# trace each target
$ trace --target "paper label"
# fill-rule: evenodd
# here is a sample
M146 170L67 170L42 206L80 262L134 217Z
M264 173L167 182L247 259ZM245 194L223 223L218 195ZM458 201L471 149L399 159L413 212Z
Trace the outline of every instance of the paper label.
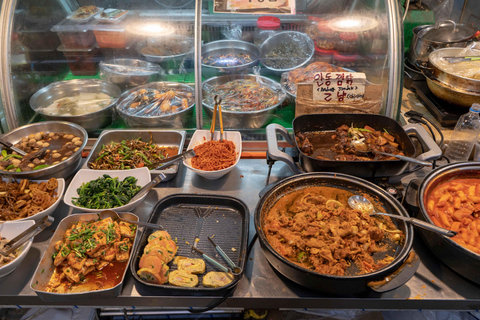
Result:
M365 99L365 87L366 77L364 73L338 72L321 72L315 74L313 85L313 100L328 102L339 102L360 101Z
M296 14L295 5L295 0L214 0L214 12L233 13L260 14Z

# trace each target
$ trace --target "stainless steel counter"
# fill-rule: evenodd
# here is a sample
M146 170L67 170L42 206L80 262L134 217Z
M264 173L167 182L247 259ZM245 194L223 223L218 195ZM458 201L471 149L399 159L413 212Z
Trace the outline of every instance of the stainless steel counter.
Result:
M302 287L288 280L276 273L266 260L257 241L248 261L245 275L233 295L220 305L221 308L269 309L290 308L390 310L415 310L424 309L447 310L480 310L480 287L464 279L446 267L428 251L420 239L416 236L414 247L421 260L421 264L416 274L402 287L384 294L369 293L362 296L340 297L328 296ZM253 213L258 200L258 193L265 187L268 170L265 160L242 160L237 167L225 177L215 181L205 180L182 166L175 178L170 181L159 185L149 193L146 199L134 212L144 221L157 201L167 195L179 193L222 194L240 198L248 205L251 214L250 225L250 240L254 233ZM92 300L54 303L55 306L70 305L104 308L115 307L137 310L145 308L158 310L173 309L183 309L205 307L215 302L220 297L192 296L173 296L168 293L145 288L138 284L128 273L121 295L115 299ZM24 261L13 274L0 279L0 305L25 307L37 305L43 306L50 304L41 301L29 287L30 280L55 228L51 227L36 237L33 246ZM275 163L269 182L275 182L292 174L288 167L282 163ZM54 214L55 224L72 211L62 203ZM407 182L415 177L410 176L404 179Z

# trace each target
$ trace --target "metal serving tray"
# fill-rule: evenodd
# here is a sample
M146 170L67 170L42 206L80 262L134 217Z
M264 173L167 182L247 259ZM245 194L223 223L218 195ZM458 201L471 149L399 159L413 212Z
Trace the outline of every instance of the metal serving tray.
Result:
M121 130L106 130L102 132L89 154L82 168L86 168L91 169L88 164L92 161L97 158L103 145L112 142L120 142L125 139L135 139L140 138L145 142L150 141L150 132L152 135L153 139L157 145L168 147L178 147L179 151L178 154L182 153L185 141L186 133L185 131L166 130L152 130L144 129L146 130L130 129L123 129ZM162 181L167 181L173 178L176 174L180 164L175 164L165 169L157 170L150 170L152 179L159 175L161 173L165 174L166 178Z
M46 292L46 287L54 271L53 262L51 258L55 251L55 243L62 239L67 229L74 223L81 221L89 221L98 219L98 214L94 213L88 213L84 214L76 214L68 216L61 221L56 229L54 234L51 239L46 250L43 255L31 280L30 287L43 301L52 302L76 300L85 300L109 298L114 298L120 294L128 267L132 258L133 248L131 253L120 282L114 287L107 289L94 291L90 291L78 293L58 293ZM119 213L120 217L135 221L139 221L139 217L131 213ZM136 247L138 240L138 229L137 229L134 242L132 248Z
M178 250L176 255L192 258L203 258L197 253L192 252L191 247L195 242L197 236L200 240L197 244L197 248L218 261L223 265L228 267L227 264L210 243L207 238L213 236L215 243L223 249L231 260L238 266L245 270L247 255L249 219L249 210L244 202L233 197L213 195L182 194L180 195L171 195L158 202L150 215L149 222L162 225L177 243ZM146 282L137 275L138 265L149 235L155 231L145 228L130 262L130 269L135 279L143 285L171 294L190 294L194 295L211 294L221 294L233 286L241 276L236 277L230 284L216 288L207 288L202 285L203 276L209 271L221 271L207 261L205 273L198 275L199 283L197 287L179 287L168 284L159 285ZM168 265L171 271L178 268L171 261ZM209 213L208 208L212 209Z

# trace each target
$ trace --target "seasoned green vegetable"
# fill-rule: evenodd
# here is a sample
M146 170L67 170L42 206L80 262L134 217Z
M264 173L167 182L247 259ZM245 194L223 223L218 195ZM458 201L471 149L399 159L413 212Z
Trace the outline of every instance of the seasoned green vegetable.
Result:
M130 176L121 181L117 178L113 178L106 174L102 177L83 184L77 190L79 197L72 198L72 203L77 206L93 209L107 209L122 206L128 203L138 192L141 188L140 186L136 185L137 179Z

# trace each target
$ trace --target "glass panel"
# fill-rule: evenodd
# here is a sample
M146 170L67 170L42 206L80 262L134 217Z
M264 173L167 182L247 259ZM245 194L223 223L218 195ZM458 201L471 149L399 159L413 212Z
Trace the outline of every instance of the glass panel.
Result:
M233 129L263 128L270 123L278 123L290 129L296 113L331 112L358 112L382 113L384 109L388 82L388 25L385 1L347 1L311 0L296 2L297 14L273 15L231 14L213 12L213 2L209 2L209 12L202 17L202 38L204 42L202 53L202 69L204 98L205 123L209 125L212 114L213 97L218 94L223 98L222 107L224 124ZM306 81L312 82L316 71L341 71L340 67L347 71L364 72L368 82L368 99L363 103L347 104L333 104L319 103L302 90L297 98L297 84ZM229 6L246 11L250 8L252 1L222 0ZM287 89L287 96L282 94L278 87ZM270 2L266 5L273 8L278 2ZM215 5L219 5L220 0L216 0Z
M12 63L11 67L17 114L21 125L32 121L53 120L66 120L82 124L93 137L106 128L144 127L173 128L195 128L193 49L195 0L150 0L141 2L120 0L88 1L52 0L48 1L19 0L17 5L12 36ZM113 116L115 108L111 98L116 98L127 91L121 110L120 116ZM153 82L141 95L135 88ZM110 85L93 83L92 79L105 82ZM43 91L30 100L33 94L44 87Z

